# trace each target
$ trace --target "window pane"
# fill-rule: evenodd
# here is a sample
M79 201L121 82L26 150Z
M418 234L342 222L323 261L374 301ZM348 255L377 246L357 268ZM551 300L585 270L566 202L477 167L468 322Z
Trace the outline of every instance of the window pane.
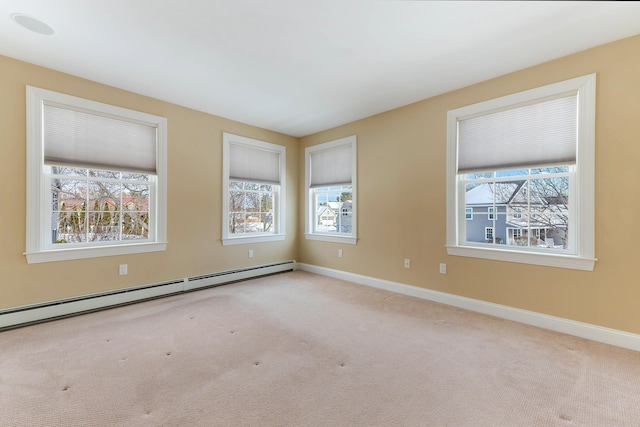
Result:
M245 193L241 191L229 191L229 209L231 213L236 212L242 212L244 209Z
M568 177L559 177L553 178L536 179L531 181L532 204L535 208L535 217L531 217L531 226L544 230L545 238L535 243L536 245L559 249L567 249L568 245L567 235L569 224L569 181Z
M123 226L122 240L131 240L144 239L148 238L149 220L149 212L141 211L137 211L133 212L124 212L123 217Z
M247 192L245 195L245 208L247 212L260 212L261 205L260 200L260 193L252 192Z
M244 217L244 221L245 233L251 233L262 232L262 224L261 220L262 220L260 213L246 213Z
M76 243L86 241L88 183L84 180L66 179L51 179L52 221L52 243L60 242L63 243Z
M569 171L569 166L558 166L554 167L538 168L531 169L531 173L534 174L541 174L562 173L568 173Z
M495 174L496 173L492 171L490 172L479 172L469 173L465 175L465 179L470 180L482 179L486 179L493 178Z
M244 233L244 214L240 213L233 213L229 215L229 232L233 234L240 233Z
M124 210L135 211L143 211L145 212L149 210L149 204L150 186L145 184L138 184L122 183L122 202Z
M146 174L134 173L124 173L123 171L122 175L122 179L124 180L133 181L149 181L150 179L150 175Z
M512 170L506 170L496 171L496 176L499 177L520 176L529 174L529 170L527 169L514 169Z
M94 177L112 179L119 179L121 174L118 172L114 171L98 170L91 169L87 172L89 177Z
M55 174L69 176L87 176L87 169L81 168L77 168L61 166L49 166L51 174Z
M273 213L274 198L274 194L272 193L261 193L260 196L260 212L265 213Z
M273 230L273 213L269 212L267 213L262 213L260 217L260 218L262 225L262 231L264 232L268 232Z

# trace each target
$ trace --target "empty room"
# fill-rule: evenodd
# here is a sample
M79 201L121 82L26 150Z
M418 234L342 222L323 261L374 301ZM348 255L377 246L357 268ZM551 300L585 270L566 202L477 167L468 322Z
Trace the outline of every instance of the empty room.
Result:
M640 200L634 177L640 153L640 2L399 1L121 0L5 0L0 3L0 201L0 426L640 426L640 251L635 232Z

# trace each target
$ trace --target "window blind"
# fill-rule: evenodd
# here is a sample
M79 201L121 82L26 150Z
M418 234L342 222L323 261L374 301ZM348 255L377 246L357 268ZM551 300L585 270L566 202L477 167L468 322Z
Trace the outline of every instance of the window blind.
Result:
M560 164L574 164L576 160L577 134L577 94L552 99L507 109L458 121L458 173L485 170L494 170L533 165Z
M343 185L350 185L352 182L352 144L348 144L310 154L310 188Z
M235 180L257 182L280 185L280 154L277 152L241 144L233 143L229 143L229 178Z
M44 160L45 164L51 164L156 174L157 129L155 125L148 125L88 112L44 104L43 109L43 126Z

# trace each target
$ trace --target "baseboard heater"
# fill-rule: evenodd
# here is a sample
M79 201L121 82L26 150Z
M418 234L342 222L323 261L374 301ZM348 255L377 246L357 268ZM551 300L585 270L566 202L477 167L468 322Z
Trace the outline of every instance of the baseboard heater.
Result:
M38 304L0 310L0 330L8 329L40 322L133 303L156 298L182 293L204 288L212 287L247 279L282 272L295 270L295 260L286 261L208 274L141 286L59 300Z

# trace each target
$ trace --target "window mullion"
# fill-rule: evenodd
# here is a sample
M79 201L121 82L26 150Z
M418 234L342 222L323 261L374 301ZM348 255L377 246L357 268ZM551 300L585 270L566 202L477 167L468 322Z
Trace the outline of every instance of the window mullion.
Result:
M526 182L527 188L527 247L531 247L531 178L529 174L529 177Z

